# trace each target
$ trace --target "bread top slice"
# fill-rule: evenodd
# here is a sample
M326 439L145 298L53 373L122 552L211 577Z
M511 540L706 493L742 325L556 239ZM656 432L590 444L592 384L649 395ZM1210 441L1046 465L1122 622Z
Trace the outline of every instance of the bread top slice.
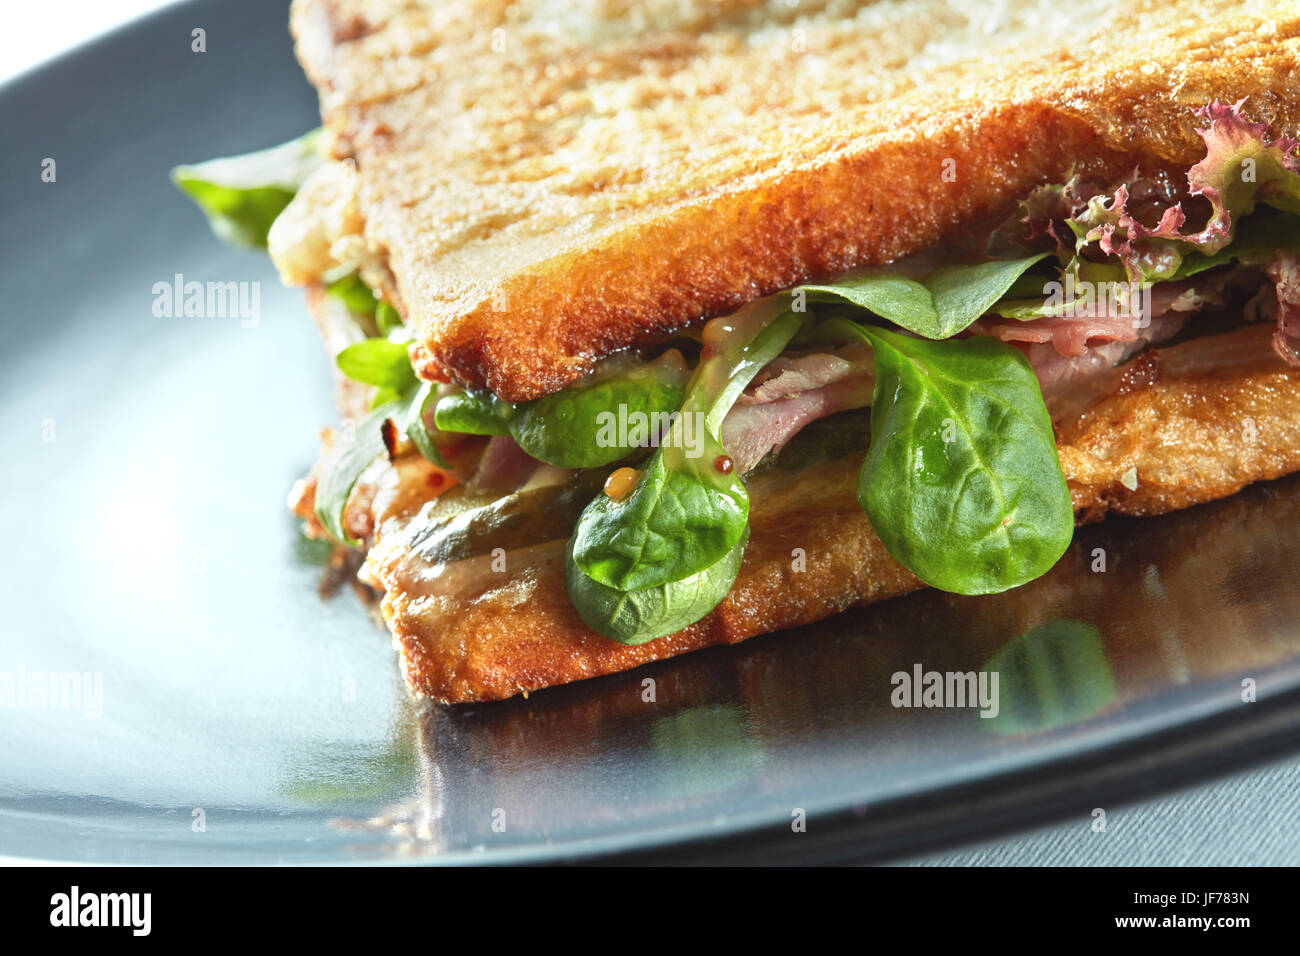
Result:
M611 351L655 339L774 291L920 251L1072 170L1118 175L1136 163L1187 166L1203 155L1194 110L1212 101L1248 98L1245 114L1287 136L1300 132L1300 0L1077 0L1018 0L989 4L902 0L892 2L528 0L294 0L292 23L300 59L319 90L325 123L336 133L338 154L356 161L367 240L388 258L389 296L417 330L422 371L522 401L563 388Z

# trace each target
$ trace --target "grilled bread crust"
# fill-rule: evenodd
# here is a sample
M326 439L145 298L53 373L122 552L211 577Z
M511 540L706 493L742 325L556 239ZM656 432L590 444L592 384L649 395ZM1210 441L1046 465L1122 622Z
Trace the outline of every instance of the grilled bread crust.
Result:
M1136 164L1187 166L1201 155L1195 107L1248 97L1247 114L1283 135L1300 133L1300 0L1085 0L1068 4L1013 1L994 7L919 0L860 2L766 0L524 1L296 0L291 16L299 56L321 97L324 121L338 135L336 152L357 162L366 238L389 262L388 296L419 332L422 371L522 401L557 390L588 370L596 358L796 284L917 252L1075 168L1105 176Z

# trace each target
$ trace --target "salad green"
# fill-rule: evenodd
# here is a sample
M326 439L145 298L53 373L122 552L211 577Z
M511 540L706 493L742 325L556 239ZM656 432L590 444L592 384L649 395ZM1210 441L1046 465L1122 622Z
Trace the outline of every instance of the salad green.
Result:
M623 590L600 583L583 572L574 561L574 538L570 539L566 556L566 581L570 597L582 620L596 632L624 644L637 645L674 633L694 623L712 611L731 589L739 570L750 531L745 525L735 545L719 560L684 578L632 590Z
M1074 526L1072 503L1057 452L1052 424L1033 371L1021 351L992 338L978 337L931 342L843 320L831 320L840 329L873 345L876 379L871 415L871 444L859 477L858 498L879 536L892 555L927 584L961 594L997 593L1035 579L1051 568L1069 546Z
M386 337L403 328L400 316L392 305L379 296L354 272L329 284L326 288L328 294L341 301L355 318L363 320L368 334Z
M202 209L218 237L235 244L265 249L270 226L292 199L304 181L323 161L320 150L321 130L317 129L287 143L261 151L176 167L171 174L172 182Z
M361 474L387 451L382 431L383 422L400 414L403 403L398 399L377 407L361 422L347 426L337 435L334 445L324 455L318 469L314 508L318 520L335 539L343 543L356 546L362 543L348 535L344 527L344 512L351 493Z
M422 382L411 399L401 425L406 434L424 458L446 469L448 464L437 443L438 430L429 428L428 423L437 399L437 386L431 382Z
M435 422L440 430L483 435L511 435L529 456L558 467L578 469L605 466L649 445L654 438L653 422L667 420L681 405L689 375L677 354L669 352L655 362L644 364L623 363L610 373L596 375L582 384L524 403L509 403L484 390L468 390L446 395L435 406ZM647 427L638 431L610 427L619 417L646 422Z
M418 380L410 363L407 344L380 337L374 337L346 346L336 357L336 363L340 371L352 380L376 387L372 408L391 402L407 394L417 386Z
M583 514L573 534L572 559L577 569L595 582L622 591L641 590L686 581L729 555L745 533L749 503L745 485L730 463L719 435L723 420L745 386L761 368L777 356L800 327L801 317L786 309L749 329L736 330L702 361L691 380L678 415L629 496L617 501L606 495L598 496ZM702 431L694 445L686 440L685 429L693 427Z
M927 339L947 339L963 331L995 305L1030 268L1047 257L1047 252L1013 260L996 260L970 265L962 264L945 267L919 279L884 270L832 284L806 285L801 288L813 302L845 303L874 314Z

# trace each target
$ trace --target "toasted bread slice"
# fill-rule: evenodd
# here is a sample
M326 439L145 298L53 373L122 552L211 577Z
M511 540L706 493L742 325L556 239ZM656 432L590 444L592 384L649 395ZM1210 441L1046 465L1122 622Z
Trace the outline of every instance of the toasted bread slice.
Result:
M1296 0L1094 0L956 5L925 0L886 3L773 0L680 3L351 0L295 0L292 17L299 57L320 92L325 123L337 134L337 152L357 162L366 238L388 261L387 294L419 332L425 371L522 401L559 389L590 368L595 358L790 286L916 252L1072 169L1118 174L1136 163L1187 165L1201 156L1194 107L1248 97L1251 118L1289 136L1300 132L1300 1Z

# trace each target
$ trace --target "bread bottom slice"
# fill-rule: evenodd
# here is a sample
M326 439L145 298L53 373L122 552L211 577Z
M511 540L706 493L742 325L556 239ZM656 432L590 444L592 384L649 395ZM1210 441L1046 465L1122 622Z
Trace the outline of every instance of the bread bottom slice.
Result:
M430 564L413 551L409 538L421 528L417 513L431 497L433 467L415 454L372 467L349 508L349 527L372 538L365 572L384 592L381 604L411 691L449 704L497 700L819 620L849 608L901 595L924 586L889 555L857 502L855 491L860 455L797 471L770 469L749 480L751 535L735 585L724 601L702 620L678 633L634 647L617 643L587 629L569 600L564 578L564 540L445 564ZM1060 456L1080 524L1109 514L1156 515L1231 495L1250 483L1300 471L1300 372L1252 345L1255 360L1190 376L1161 375L1160 350L1146 354L1138 378L1126 377L1119 390L1056 429ZM1221 336L1223 354L1240 353L1242 343L1265 342L1273 330L1259 325ZM323 330L330 326L331 299L314 294L309 301Z

